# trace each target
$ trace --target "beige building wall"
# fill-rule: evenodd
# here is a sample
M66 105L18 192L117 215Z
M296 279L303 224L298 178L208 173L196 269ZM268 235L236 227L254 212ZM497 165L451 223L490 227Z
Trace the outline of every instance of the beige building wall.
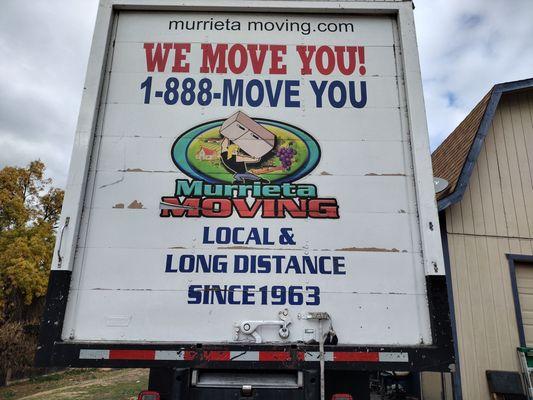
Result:
M507 253L533 255L533 93L525 93L503 96L498 107L462 200L446 209L446 219L458 341L463 396L465 400L486 400L490 399L485 372L489 369L515 370L519 368L516 351L519 341Z
M453 387L452 378L450 373L430 372L421 372L421 392L423 400L453 400Z

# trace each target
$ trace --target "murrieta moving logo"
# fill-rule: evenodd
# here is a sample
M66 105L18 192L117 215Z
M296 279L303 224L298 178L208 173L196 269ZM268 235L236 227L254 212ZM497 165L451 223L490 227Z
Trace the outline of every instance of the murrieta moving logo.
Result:
M172 146L171 157L176 166L191 179L176 179L174 196L162 196L160 206L160 217L171 218L226 218L236 215L241 218L287 218L339 219L339 207L336 199L319 197L316 185L293 183L311 173L320 160L320 148L316 140L305 131L283 122L249 117L241 110L224 120L211 121L193 128L180 135Z

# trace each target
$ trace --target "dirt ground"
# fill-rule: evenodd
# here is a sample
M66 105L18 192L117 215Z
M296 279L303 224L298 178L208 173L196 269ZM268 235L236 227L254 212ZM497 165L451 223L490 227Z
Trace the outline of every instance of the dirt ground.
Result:
M67 400L136 400L140 390L147 388L148 376L148 370L140 369L71 369L63 372L33 379L28 381L14 384L7 387L0 388L0 400L47 400L51 398L59 400L63 399Z

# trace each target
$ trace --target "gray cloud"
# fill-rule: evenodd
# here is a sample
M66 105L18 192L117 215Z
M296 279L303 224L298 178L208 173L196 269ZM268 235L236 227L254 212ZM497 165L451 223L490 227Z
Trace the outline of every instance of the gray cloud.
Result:
M94 0L80 1L61 0L52 2L39 0L27 1L8 0L2 2L2 12L0 16L0 53L2 57L0 64L0 167L7 165L24 165L34 159L41 158L48 167L48 172L61 187L65 183L86 66L97 5Z
M533 0L427 0L416 2L415 15L429 129L432 148L436 147L457 125L493 85L497 83L533 77L533 46L530 41L533 36Z
M40 158L47 164L49 174L62 186L65 182L97 6L97 0L3 0L0 16L0 109L0 168L6 165L24 165L31 160ZM533 47L530 42L533 37L533 0L417 0L415 13L431 143L434 149L453 129L494 83L533 77Z

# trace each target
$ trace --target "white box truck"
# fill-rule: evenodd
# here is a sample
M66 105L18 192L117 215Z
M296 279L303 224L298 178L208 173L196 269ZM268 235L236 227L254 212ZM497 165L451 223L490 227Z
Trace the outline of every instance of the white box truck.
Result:
M433 186L427 130L411 1L315 1L101 0L97 19L54 256L37 357L38 365L85 367L151 367L150 387L162 398L194 399L241 396L313 399L343 394L359 399L368 398L368 371L451 371L454 363L444 263Z

